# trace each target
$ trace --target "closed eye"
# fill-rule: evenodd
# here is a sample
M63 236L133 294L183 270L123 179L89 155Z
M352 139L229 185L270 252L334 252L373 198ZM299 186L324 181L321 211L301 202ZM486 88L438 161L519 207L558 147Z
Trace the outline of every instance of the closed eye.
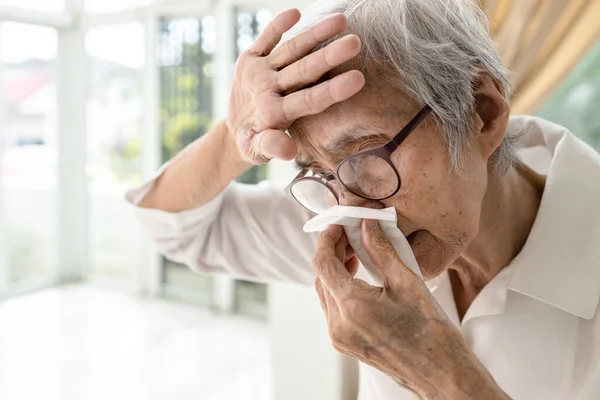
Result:
M294 161L294 165L296 169L300 171L305 169L309 169L312 164L314 164L310 161L307 161L295 159Z
M294 161L295 167L296 169L300 171L305 170L310 170L314 175L319 174L328 174L332 171L330 169L323 167L319 164L315 162L311 161L296 160Z

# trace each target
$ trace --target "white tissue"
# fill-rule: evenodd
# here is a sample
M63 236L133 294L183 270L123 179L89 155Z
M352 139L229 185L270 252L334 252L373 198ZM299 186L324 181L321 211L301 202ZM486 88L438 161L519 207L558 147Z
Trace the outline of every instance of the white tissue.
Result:
M381 228L405 265L414 273L422 279L422 275L412 250L406 238L397 226L397 214L393 207L382 210L358 207L335 206L307 222L304 226L304 232L319 232L325 230L327 226L334 224L343 226L350 243L367 274L361 273L360 268L357 276L376 286L382 286L382 278L372 263L362 243L362 234L361 225L363 219L378 220ZM366 277L371 279L364 279Z

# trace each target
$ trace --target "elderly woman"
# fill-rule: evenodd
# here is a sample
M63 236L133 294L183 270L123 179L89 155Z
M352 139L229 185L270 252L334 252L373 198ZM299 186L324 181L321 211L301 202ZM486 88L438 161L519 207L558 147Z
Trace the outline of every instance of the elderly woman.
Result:
M362 362L361 399L507 399L600 399L600 316L597 310L600 288L600 156L564 128L534 117L510 117L508 76L494 50L477 6L466 0L347 0L320 2L301 16L296 9L279 14L237 63L227 119L172 160L156 179L128 195L138 207L140 217L164 254L202 273L226 273L261 281L291 281L316 285L334 347ZM373 208L396 207L399 228L408 239L426 282L422 281L403 264L375 221L363 221L363 240L367 253L383 277L384 287L375 287L353 276L359 267L341 227L333 226L317 238L302 232L302 223L334 203ZM295 161L301 173L290 186L294 199L267 181L254 187L230 183L249 168L275 158Z

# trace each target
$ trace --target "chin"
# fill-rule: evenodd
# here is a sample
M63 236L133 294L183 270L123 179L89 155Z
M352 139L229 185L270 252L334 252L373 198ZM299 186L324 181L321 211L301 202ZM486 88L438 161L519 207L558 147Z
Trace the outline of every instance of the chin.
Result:
M442 274L448 267L454 261L458 258L458 254L456 254L448 248L426 231L417 231L407 237L416 259L424 279L427 281L435 278Z

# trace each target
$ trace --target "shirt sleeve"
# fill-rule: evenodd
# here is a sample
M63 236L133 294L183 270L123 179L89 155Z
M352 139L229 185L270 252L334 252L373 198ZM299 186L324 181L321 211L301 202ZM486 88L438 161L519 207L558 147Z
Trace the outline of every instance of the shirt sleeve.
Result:
M304 233L302 227L311 215L286 195L282 188L268 181L255 185L232 183L220 195L202 207L177 213L170 213L154 209L142 208L137 206L155 183L155 179L136 189L128 192L125 197L134 207L138 218L155 243L160 253L171 260L188 265L194 271L205 274L227 274L242 279L263 282L291 282L311 285L315 282L311 262L316 246L316 234Z

